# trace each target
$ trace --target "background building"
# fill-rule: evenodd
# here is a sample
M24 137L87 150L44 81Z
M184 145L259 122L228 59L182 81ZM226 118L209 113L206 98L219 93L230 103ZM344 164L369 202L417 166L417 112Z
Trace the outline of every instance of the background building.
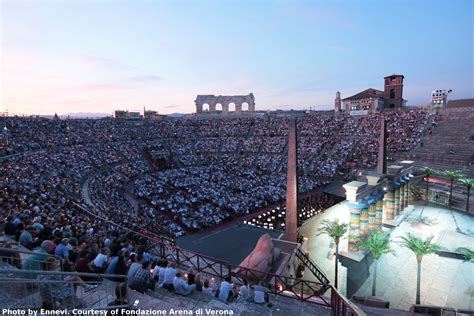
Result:
M384 78L384 89L383 91L371 88L365 90L347 98L342 99L342 109L338 100L341 94L337 91L335 103L335 112L337 113L344 112L351 115L364 115L387 109L392 109L404 107L407 101L403 99L403 85L404 75L395 75L388 76Z

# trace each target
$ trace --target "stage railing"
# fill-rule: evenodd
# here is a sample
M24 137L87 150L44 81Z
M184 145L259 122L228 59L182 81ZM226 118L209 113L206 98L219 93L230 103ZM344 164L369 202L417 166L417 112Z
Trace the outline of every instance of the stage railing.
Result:
M364 316L367 314L355 304L353 303L341 294L340 294L338 290L331 286L331 308L333 316Z
M158 236L154 238L121 226L122 225L116 225L127 230L149 239L154 246L151 254L158 257L165 258L170 262L174 262L182 269L193 269L198 272L217 278L222 279L229 275L242 284L244 279L249 278L254 278L263 279L269 293L294 299L306 302L314 303L332 308L332 315L359 315L364 316L365 314L361 309L337 292L331 285L294 278L260 271L238 266L222 260L190 251L176 246L174 242ZM98 216L92 212L88 211L83 207L79 207L85 211L94 216ZM328 296L327 290L331 289Z

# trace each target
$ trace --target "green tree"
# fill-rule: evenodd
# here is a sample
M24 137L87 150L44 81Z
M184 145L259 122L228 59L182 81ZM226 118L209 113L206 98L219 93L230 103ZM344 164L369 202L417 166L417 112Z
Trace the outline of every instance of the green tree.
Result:
M462 174L458 171L457 171L446 170L442 173L446 176L450 178L450 188L449 201L449 205L453 204L452 203L452 193L453 189L454 181L459 179L460 177L461 179Z
M456 251L462 253L464 256L464 260L467 261L474 261L474 250L467 247L460 247L456 249Z
M337 288L338 282L338 260L339 244L342 237L347 233L348 229L348 224L344 223L339 223L338 219L332 220L334 221L324 220L322 221L321 226L318 230L317 236L322 234L326 234L334 240L336 247L335 270L335 288Z
M462 178L459 180L465 187L466 185L467 191L467 195L466 208L466 212L469 213L469 209L470 193L471 189L474 184L474 179L468 178Z
M358 244L359 248L363 250L371 253L374 259L374 276L372 286L372 296L376 296L376 286L377 270L378 262L382 255L389 253L396 255L396 253L390 246L390 242L388 237L384 234L380 232L379 233L373 232L367 239L363 238L359 238L359 242Z
M402 237L402 245L407 248L411 250L416 256L417 264L417 279L416 300L416 304L420 304L420 296L421 274L421 263L424 256L434 253L440 250L440 247L436 244L432 243L434 236L431 236L424 239L417 237L407 232L407 235Z
M425 199L426 197L426 201L428 204L429 192L429 179L432 175L436 174L437 171L434 169L430 167L425 167L423 170L426 176L426 194Z

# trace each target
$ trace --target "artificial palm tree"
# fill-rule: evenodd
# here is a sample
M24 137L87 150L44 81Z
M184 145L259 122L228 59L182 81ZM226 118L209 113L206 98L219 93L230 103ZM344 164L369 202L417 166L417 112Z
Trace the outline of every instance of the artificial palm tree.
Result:
M322 234L326 234L334 240L336 247L335 270L335 288L337 288L338 282L338 251L340 239L347 233L348 228L348 224L344 223L339 223L338 219L332 220L334 221L324 220L322 221L321 226L318 230L318 236Z
M389 253L396 255L396 252L390 247L390 243L389 239L386 235L381 232L374 232L366 239L361 237L359 244L360 249L370 252L375 260L374 265L374 276L372 286L372 296L376 296L376 286L377 268L378 262L382 255Z
M458 180L462 176L461 172L454 170L455 171L450 170L446 170L442 173L446 176L450 178L450 188L449 201L449 205L453 204L452 203L452 194L454 182L454 180Z
M436 173L436 170L430 167L425 167L423 170L426 176L426 201L428 204L429 192L429 181L430 176Z
M456 251L462 253L464 256L464 260L467 261L474 261L474 250L467 247L460 247L456 249Z
M420 304L420 295L421 273L421 262L424 256L434 253L440 250L440 247L436 244L432 243L434 236L431 236L424 239L417 237L407 232L407 235L402 237L402 245L407 248L411 250L416 256L417 264L417 281L416 300L416 304Z
M467 191L467 197L466 208L466 212L469 213L469 209L470 191L471 189L474 184L474 179L470 178L462 178L459 180L465 187L466 185Z

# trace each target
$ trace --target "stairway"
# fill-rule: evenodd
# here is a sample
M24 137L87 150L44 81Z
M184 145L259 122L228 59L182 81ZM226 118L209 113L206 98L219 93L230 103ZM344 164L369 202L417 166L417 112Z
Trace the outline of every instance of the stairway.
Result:
M296 256L313 274L322 284L321 293L319 294L323 294L326 290L330 288L329 281L329 280L326 276L309 257L308 255L304 253L299 247L296 251Z

